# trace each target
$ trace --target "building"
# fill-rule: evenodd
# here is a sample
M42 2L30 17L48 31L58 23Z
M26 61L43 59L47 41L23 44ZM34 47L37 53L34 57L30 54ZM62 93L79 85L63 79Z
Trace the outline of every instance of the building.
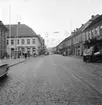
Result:
M92 45L99 43L97 44L101 45L102 39L102 15L98 15L100 14L94 16L94 15L91 16L91 20L90 18L85 24L82 24L80 28L75 28L77 29L73 31L69 37L65 39L57 46L56 47L63 52L64 51L68 52L68 54L76 55L79 56L83 55L84 46L86 43L91 45L94 44Z
M38 34L38 38L41 45L39 48L39 53L40 55L45 53L46 48L45 44L45 40L39 35Z
M2 59L7 56L6 46L7 48L6 44L6 40L8 32L8 30L4 24L3 25L2 21L0 21L0 59Z
M88 46L97 45L97 46L102 48L102 15L101 15L95 19L85 30L84 32L85 34L85 38L84 45L87 44Z
M39 36L28 26L24 24L21 24L19 21L18 24L8 25L6 25L10 32L9 33L7 37L7 51L9 55L13 57L15 56L15 57L19 55L21 56L23 53L30 53L28 54L33 55L35 52L38 56L39 52L39 48L41 45L39 38Z

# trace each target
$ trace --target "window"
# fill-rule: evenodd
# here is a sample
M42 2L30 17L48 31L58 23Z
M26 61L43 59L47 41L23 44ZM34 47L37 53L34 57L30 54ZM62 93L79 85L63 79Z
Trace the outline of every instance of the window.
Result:
M97 35L97 28L95 28L95 38Z
M25 43L23 38L22 40L22 44L24 44Z
M92 36L95 37L95 29L93 29L92 32Z
M25 48L22 48L22 52L25 52Z
M32 49L33 52L37 50L36 49L34 46Z
M30 51L30 48L27 48L27 51Z
M14 40L11 40L11 45L14 45Z
M92 39L92 35L90 30L89 33L89 39Z
M102 26L99 27L102 29Z
M19 38L17 41L17 44L19 44Z
M82 33L82 41L85 41L85 33Z
M32 43L35 44L35 39L32 39Z
M30 44L30 39L27 39L27 44Z
M100 30L98 25L97 30L97 35L100 36Z
M7 46L9 44L9 40L7 40Z
M89 39L88 32L87 30L86 35L86 39L88 40Z

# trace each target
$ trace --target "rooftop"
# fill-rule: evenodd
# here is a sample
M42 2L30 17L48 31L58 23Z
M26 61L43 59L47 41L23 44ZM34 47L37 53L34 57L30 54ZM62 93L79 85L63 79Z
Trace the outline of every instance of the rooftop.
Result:
M19 24L6 25L6 27L10 30L11 28L11 37L15 37L15 36L20 37L33 37L38 35L28 26L27 25L18 23ZM17 30L18 32L18 36L17 35ZM9 36L8 35L8 37L9 37Z

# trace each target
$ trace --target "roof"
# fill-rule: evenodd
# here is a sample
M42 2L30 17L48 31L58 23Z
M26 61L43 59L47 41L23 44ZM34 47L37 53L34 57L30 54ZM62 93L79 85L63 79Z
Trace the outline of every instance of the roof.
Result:
M89 21L84 24L80 29L82 31L84 31L91 23L90 19Z
M6 31L8 31L8 29L2 22L1 20L0 22L0 27L1 27Z
M39 41L41 45L44 45L44 39L39 35L37 35Z
M98 23L98 22L102 21L102 15L98 15L97 17L93 19L91 23L86 29L87 29Z
M96 20L98 20L96 19L100 17L100 15L96 14L98 15L94 16L88 21L84 24L82 26L80 29L81 31L85 31L88 27L89 28L92 23Z
M13 37L17 36L17 29L18 31L18 37L32 37L37 36L35 32L28 26L24 24L16 24L12 25L6 25L6 26L9 30L11 27L11 37Z

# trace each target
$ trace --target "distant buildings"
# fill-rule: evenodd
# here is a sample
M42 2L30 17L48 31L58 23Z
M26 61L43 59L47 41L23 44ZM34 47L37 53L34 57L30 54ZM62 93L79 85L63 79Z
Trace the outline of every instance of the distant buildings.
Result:
M10 32L11 30L11 34L8 34L7 39L7 51L9 55L13 57L16 56L20 55L20 56L24 53L30 53L28 54L33 55L35 52L38 56L41 46L42 48L42 43L40 39L40 35L39 37L31 28L24 24L20 24L20 22L17 23L19 24L7 25L6 25L9 30Z
M7 54L6 51L7 53L6 48L6 39L8 32L8 30L2 22L1 20L0 22L0 59L4 59L3 58L8 55Z
M46 50L45 41L39 34L38 37L38 38L41 45L39 48L39 54L44 54L45 50Z
M86 43L90 45L92 45L93 43L93 45L97 44L102 47L102 15L98 15L94 16L92 15L91 19L84 24L81 24L83 25L79 28L78 28L72 32L70 36L64 40L57 46L56 47L57 51L60 51L61 54L64 50L65 51L70 55L70 54L79 56L83 55L84 46Z

